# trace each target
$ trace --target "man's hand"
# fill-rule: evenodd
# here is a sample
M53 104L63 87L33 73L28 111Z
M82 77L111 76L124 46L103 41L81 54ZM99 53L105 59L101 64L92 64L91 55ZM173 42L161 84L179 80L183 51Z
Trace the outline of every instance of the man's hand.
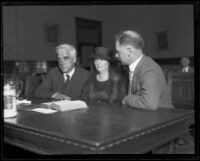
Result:
M52 97L52 98L60 100L71 100L71 98L69 96L62 94L58 92L57 92L53 94Z
M122 101L122 105L123 103L124 105L127 104L126 101L129 97L133 97L131 96L133 95L129 94L125 96Z

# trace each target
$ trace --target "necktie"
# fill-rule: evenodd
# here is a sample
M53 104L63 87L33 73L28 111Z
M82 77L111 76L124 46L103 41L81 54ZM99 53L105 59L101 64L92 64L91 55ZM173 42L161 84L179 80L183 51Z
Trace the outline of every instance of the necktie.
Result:
M70 76L65 73L64 74L64 79L66 84L68 84L70 77Z
M129 87L128 94L131 94L131 89L133 76L133 71L129 71Z

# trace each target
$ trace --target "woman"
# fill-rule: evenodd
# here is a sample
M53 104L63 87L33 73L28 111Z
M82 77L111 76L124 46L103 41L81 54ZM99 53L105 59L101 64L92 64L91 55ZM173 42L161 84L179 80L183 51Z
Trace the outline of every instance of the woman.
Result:
M111 52L108 48L104 47L97 47L93 56L89 57L93 59L95 68L95 72L91 73L90 77L83 91L82 98L82 99L86 99L92 101L98 101L98 102L102 101L106 101L111 103L114 102L121 102L126 93L125 90L124 81L120 75L110 68L110 64L112 61L111 55L110 57Z

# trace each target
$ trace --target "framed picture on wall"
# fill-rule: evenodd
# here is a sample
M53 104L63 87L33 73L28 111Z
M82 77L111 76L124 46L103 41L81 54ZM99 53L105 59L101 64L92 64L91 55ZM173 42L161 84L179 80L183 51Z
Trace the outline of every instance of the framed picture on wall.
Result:
M45 23L44 26L44 38L45 44L50 45L57 45L59 43L60 37L60 26L55 24L47 23Z
M161 31L163 32L159 32L155 33L154 38L155 44L155 48L157 51L168 50L169 49L168 36L168 31Z

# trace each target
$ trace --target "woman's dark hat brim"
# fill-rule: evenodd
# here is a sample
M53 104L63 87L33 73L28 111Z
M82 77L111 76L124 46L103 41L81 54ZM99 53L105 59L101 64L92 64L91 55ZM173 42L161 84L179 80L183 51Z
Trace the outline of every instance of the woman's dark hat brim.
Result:
M93 55L88 58L90 59L98 59L96 58L107 60L112 61L112 58L108 56L97 55Z
M98 58L110 61L113 61L111 55L111 50L107 49L109 48L103 47L97 47L96 49L95 47L95 51L94 54L89 57L89 59L93 59Z

